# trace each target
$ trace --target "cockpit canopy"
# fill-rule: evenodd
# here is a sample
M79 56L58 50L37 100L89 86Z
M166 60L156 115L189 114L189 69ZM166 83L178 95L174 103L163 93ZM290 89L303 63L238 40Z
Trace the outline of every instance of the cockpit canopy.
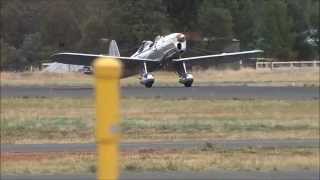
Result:
M139 46L138 52L141 52L152 47L154 43L151 41L143 41L140 47Z
M154 41L155 43L161 39L163 37L159 35L157 36L156 36Z

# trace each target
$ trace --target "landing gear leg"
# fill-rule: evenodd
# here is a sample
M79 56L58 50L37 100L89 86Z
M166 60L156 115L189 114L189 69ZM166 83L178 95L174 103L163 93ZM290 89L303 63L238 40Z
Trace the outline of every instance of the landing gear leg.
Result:
M193 76L192 74L187 72L187 68L185 62L181 62L183 63L176 64L176 69L179 76L179 83L183 84L186 87L191 87L193 83L194 79L193 81Z
M152 74L150 73L148 73L147 66L147 65L144 61L143 68L143 72L140 78L140 83L144 85L147 88L151 88L154 82L154 78Z

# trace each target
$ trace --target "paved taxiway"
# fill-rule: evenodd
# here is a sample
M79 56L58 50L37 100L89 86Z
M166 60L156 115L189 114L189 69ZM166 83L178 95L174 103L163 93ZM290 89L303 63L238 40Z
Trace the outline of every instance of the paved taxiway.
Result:
M125 172L127 171L121 173L120 180L272 180L309 180L319 180L319 170L301 170L299 171L295 171L281 172L277 171L269 172L261 172L239 171L218 171L196 172ZM1 180L65 180L93 180L97 178L93 175L75 175L71 176L47 175L30 176L26 175L22 176L9 176L1 175Z
M152 97L171 98L186 98L190 97L195 98L227 99L272 99L287 100L285 99L294 100L306 100L319 99L319 87L286 87L254 86L200 86L189 88L179 87L154 87L149 89L142 87L122 87L122 95L126 97L135 97L148 98ZM88 86L84 87L69 87L65 86L55 87L47 87L5 86L1 86L1 97L89 97L93 95L94 89Z
M200 141L202 140L194 141L186 141L152 142L145 142L123 143L119 144L122 151L140 150L161 150L172 149L176 150L183 149L190 149L217 148L230 149L253 148L318 148L320 147L318 139L290 139L282 140L268 139L263 140L222 140ZM97 149L95 144L1 144L1 153L33 153L56 152L93 152Z

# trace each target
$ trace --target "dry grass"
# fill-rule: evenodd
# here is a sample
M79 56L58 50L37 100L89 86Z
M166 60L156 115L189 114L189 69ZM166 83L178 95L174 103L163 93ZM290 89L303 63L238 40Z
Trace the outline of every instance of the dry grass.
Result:
M40 86L55 85L73 86L82 85L91 85L93 84L93 80L92 76L85 75L80 73L69 73L61 74L57 73L39 72L22 72L18 73L14 72L1 72L1 85L11 85L16 86L27 85L25 86L32 85Z
M218 170L236 170L259 171L278 171L319 169L319 153L317 149L252 149L232 150L214 149L201 151L192 150L165 152L135 152L122 154L120 167L121 166L122 170L133 171L195 171ZM72 174L95 173L96 169L95 165L96 159L95 154L53 154L48 155L36 155L17 157L14 156L1 159L2 165L1 174Z
M122 100L123 118L122 123L124 138L125 141L133 141L195 139L222 139L273 138L277 139L298 138L319 138L319 105L318 101L287 101L265 100L246 100L242 101L228 100L196 100L188 99L182 100L138 99L130 98ZM82 99L62 98L39 99L35 98L25 99L19 98L3 98L1 102L1 139L3 143L43 143L94 142L94 124L95 120L93 99L84 98Z
M219 70L209 69L202 71L200 70L192 72L195 79L195 85L205 85L228 84L248 84L263 85L286 86L319 86L320 78L319 70L316 69L303 71L257 71L254 69L228 70ZM155 85L174 86L179 86L178 81L177 75L173 72L155 72L154 75L156 79ZM139 84L136 77L131 77L121 81L121 84L125 86L135 86Z
M217 71L208 70L203 72L196 72L200 80L206 77L211 77L207 80L212 80L218 82L264 82L269 83L267 82L282 83L315 83L319 85L319 70L313 69L309 70L295 71L257 71L253 69L241 69L243 70L235 71L231 70Z
M319 86L319 70L291 71L257 71L253 69L242 69L237 71L233 70L218 70L208 69L210 70L198 71L194 71L193 74L195 78L195 85L210 85L222 83L235 84L251 84L274 85L278 85L315 86ZM31 73L19 73L1 72L1 85L36 85L40 86L51 85L93 85L93 76L84 75L79 73L71 73L61 74L37 72ZM153 73L156 79L155 85L166 86L179 86L177 75L173 72L163 72L162 71ZM121 86L140 86L138 76L135 76L121 80Z
M232 151L224 150L206 151L202 152L194 151L189 151L161 154L133 154L128 157L124 157L124 169L129 170L168 171L197 171L223 169L224 170L231 170L268 171L306 169L317 169L319 165L318 159L320 154L315 149L295 150L280 150L276 149L268 150L247 149L247 150Z
M93 141L94 137L94 107L91 99L64 99L60 98L46 99L39 99L35 98L29 99L17 98L1 99L1 139L3 143L33 143L37 142L48 143L60 143Z
M86 172L90 172L91 169L93 169L96 161L96 156L93 154L63 154L59 153L57 154L39 154L23 156L11 155L13 156L7 155L2 155L1 162L1 174L24 174L22 175L31 174L76 174Z

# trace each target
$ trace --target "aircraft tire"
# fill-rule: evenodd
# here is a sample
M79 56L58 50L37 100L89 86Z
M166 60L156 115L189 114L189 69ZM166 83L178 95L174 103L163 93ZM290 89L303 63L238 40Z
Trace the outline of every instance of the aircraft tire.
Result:
M189 81L191 82L188 82L184 83L184 86L187 87L192 87L192 83L194 82Z
M146 83L145 86L147 88L151 88L153 84L154 83Z

